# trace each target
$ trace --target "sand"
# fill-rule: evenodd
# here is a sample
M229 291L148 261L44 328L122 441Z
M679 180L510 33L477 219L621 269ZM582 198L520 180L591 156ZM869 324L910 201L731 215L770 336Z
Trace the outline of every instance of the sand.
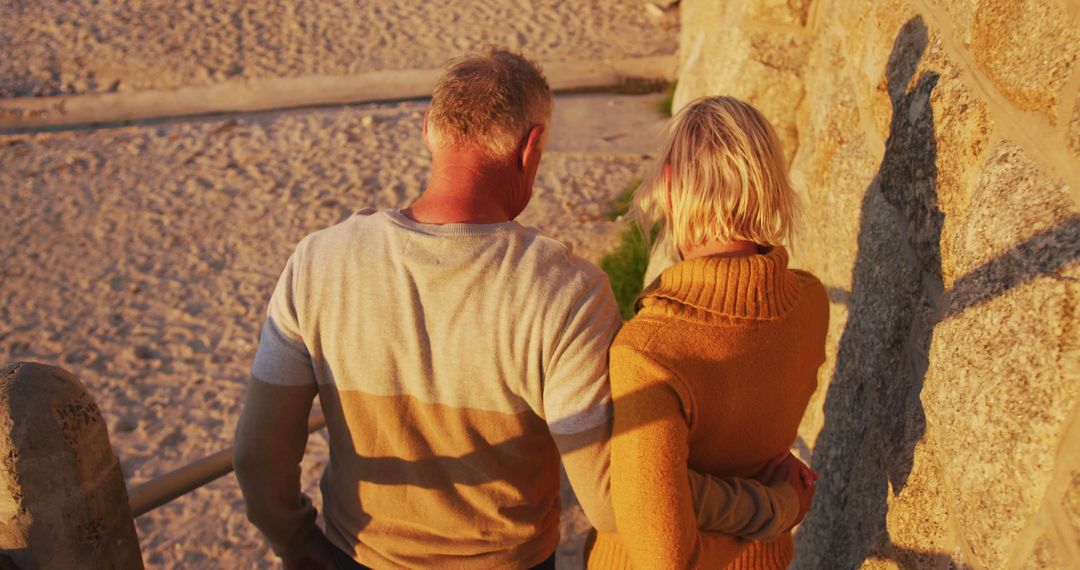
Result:
M69 369L85 381L101 407L129 485L136 485L230 444L267 299L291 247L307 233L339 221L360 207L398 208L420 195L430 162L420 137L424 101L143 124L117 128L0 137L0 206L10 221L0 241L0 359L43 361ZM549 152L544 156L534 198L521 220L573 245L583 255L596 261L611 246L623 225L605 218L613 199L640 174L662 121L653 107L658 96L589 96L560 98ZM255 529L245 520L241 496L231 475L137 520L144 557L150 567L264 568L274 560ZM312 436L304 466L305 489L317 497L317 478L328 456L324 433ZM570 557L587 524L571 506L564 519Z
M105 128L0 135L0 207L9 221L0 237L0 361L41 361L69 369L84 381L100 405L129 486L137 485L230 445L265 306L281 268L295 243L309 232L336 223L361 207L400 208L420 194L430 162L420 137L424 100L144 122ZM494 41L546 62L669 55L677 49L673 17L658 20L633 0L575 1L365 2L282 0L243 5L220 0L151 3L114 0L11 2L0 7L0 97L81 94L208 85L232 78L251 79L433 68L452 55ZM613 246L625 223L607 219L612 200L641 174L665 122L654 109L660 96L560 95L552 133L531 204L519 220L569 244L593 261ZM276 563L256 529L247 522L236 481L231 474L136 520L144 559L150 568L266 568ZM565 490L560 568L580 567L580 546L588 525L569 490ZM324 431L311 436L303 466L304 489L321 505L316 483L328 456Z
M4 57L0 59L0 97L91 93L213 84L231 78L296 77L311 75L343 75L387 69L419 69L440 67L449 56L492 43L527 52L531 57L545 61L590 60L672 54L677 50L677 34L673 29L675 17L656 18L640 0L607 0L568 2L561 0L485 0L449 1L407 0L356 2L345 0L269 0L258 2L206 0L180 2L116 0L20 0L0 6L0 45L4 45Z

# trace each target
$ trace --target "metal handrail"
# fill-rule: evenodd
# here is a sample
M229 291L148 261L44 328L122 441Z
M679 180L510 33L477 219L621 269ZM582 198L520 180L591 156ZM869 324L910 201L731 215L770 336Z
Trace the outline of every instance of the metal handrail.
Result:
M128 490L129 502L133 517L138 517L177 498L232 472L234 448L230 447L199 460ZM325 427L326 421L321 411L317 410L308 418L308 434Z

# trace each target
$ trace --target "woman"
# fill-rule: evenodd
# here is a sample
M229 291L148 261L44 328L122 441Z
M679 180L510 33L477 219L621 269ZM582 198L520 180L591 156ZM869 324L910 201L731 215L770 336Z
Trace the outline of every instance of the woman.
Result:
M610 372L615 413L611 476L618 535L600 534L589 555L589 567L654 569L669 568L751 568L786 568L794 556L790 531L770 543L750 542L696 529L686 469L726 477L769 478L770 459L789 450L816 382L817 369L823 363L828 311L826 292L811 274L787 268L788 254L782 245L791 239L798 202L790 186L779 141L769 122L751 105L729 97L708 97L691 102L674 120L653 176L634 195L634 208L650 228L657 221L664 237L678 248L682 261L664 271L642 295L636 316L620 331L610 351ZM800 497L804 514L816 475L802 471Z

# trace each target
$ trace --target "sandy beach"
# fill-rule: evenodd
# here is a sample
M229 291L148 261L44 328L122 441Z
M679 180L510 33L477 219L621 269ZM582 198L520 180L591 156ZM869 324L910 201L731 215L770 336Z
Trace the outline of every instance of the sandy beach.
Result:
M8 326L0 335L0 355L5 361L30 360L54 364L75 372L88 386L102 408L130 487L230 445L267 298L293 245L308 232L336 223L361 207L398 208L420 195L430 162L421 140L423 102L160 123L101 130L1 137L0 205L14 221L3 237L0 318ZM544 159L533 202L520 220L573 245L580 254L595 260L610 247L622 225L605 218L613 200L648 164L642 152L572 151L570 141L587 142L580 134L553 135L552 149ZM136 520L145 559L150 567L213 567L232 568L265 567L274 561L255 529L245 520L242 499L231 475ZM324 432L310 438L304 477L307 492L318 497L317 479L328 456ZM587 96L576 102L606 108L614 101L630 104L649 122L658 123L652 97ZM565 534L573 542L583 525L571 510L563 523L579 530ZM599 135L592 146L609 145Z
M188 2L136 2L128 0L47 0L9 3L0 9L0 35L6 54L0 61L0 97L95 93L205 85L232 78L299 77L313 75L342 75L381 70L437 68L451 55L490 44L508 47L543 61L595 60L672 54L677 48L676 17L658 20L637 0L604 0L592 2L564 2L557 0L474 0L447 2L416 0L353 2L342 0L273 0L254 3L207 0Z
M230 445L266 304L282 265L298 240L365 207L402 208L422 192L431 160L420 138L425 100L140 122L109 127L0 134L0 205L10 221L0 241L0 359L40 361L69 369L84 381L100 405L130 488ZM18 3L0 9L0 36L9 55L0 62L0 97L75 95L200 86L231 79L289 78L439 67L450 56L493 43L513 48L543 62L671 55L678 45L674 14L660 21L632 0L579 3L544 1L347 3L339 1L280 0L244 6L218 0L196 3L78 2ZM612 247L625 223L607 219L613 199L640 176L665 122L655 108L661 96L595 95L559 96L551 136L531 205L519 220L571 245L594 262ZM231 474L136 520L145 564L150 568L268 568L277 561L247 519L235 480ZM558 559L560 568L580 567L580 542L589 527L569 489L564 491L563 541ZM314 433L303 466L304 489L321 505L317 483L328 454L325 431Z

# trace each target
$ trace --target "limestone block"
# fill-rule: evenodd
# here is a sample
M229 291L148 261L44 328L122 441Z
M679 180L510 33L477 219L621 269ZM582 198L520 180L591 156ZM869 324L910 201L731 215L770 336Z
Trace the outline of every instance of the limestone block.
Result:
M1025 522L1036 514L1049 485L1064 412L1076 402L1077 387L1062 384L1056 365L1063 356L1054 349L1061 331L1055 326L1045 327L1043 320L1055 321L1062 308L1064 287L1047 278L1025 285L937 325L923 399L928 423L947 435L938 443L944 481L951 481L956 494L945 497L975 557L985 567L1000 568ZM1044 347L1038 352L1032 346Z
M1071 482L1068 487L1062 502L1062 511L1063 516L1069 523L1071 530L1070 536L1074 539L1074 544L1080 545L1080 468L1072 473Z
M749 39L746 32L736 27L724 27L725 23L700 21L691 23L689 30L683 30L684 36L688 33L691 41L686 50L689 54L680 73L680 84L675 103L675 107L680 107L687 102L700 96L720 94L737 95L734 78L740 75L739 71L746 62L751 59L751 49ZM685 76L689 80L685 85L681 78ZM684 16L683 22L687 22Z
M751 0L744 15L754 19L771 23L788 25L803 26L807 24L811 7L811 0Z
M1021 570L1042 570L1060 568L1066 568L1065 559L1060 558L1057 553L1053 543L1047 535L1043 534L1038 537L1035 548L1029 557L1022 563Z
M796 111L803 96L800 74L808 52L809 36L795 32L773 31L749 31L730 22L726 10L738 9L738 5L726 4L727 9L702 7L703 2L685 2L682 6L682 69L673 107L677 110L695 98L710 95L730 95L747 101L759 108L774 126L784 146L787 160L791 162L798 146L798 133L795 124ZM706 2L703 4L722 4L726 3Z
M799 76L806 65L810 47L810 36L803 34L784 33L771 31L751 31L748 35L751 49L750 54L754 60L769 68L790 73Z
M970 80L969 55L1015 105L1018 93L1051 112L1075 58L1076 44L1065 18L1043 21L1061 7L1035 1L818 2L815 29L797 35L784 30L792 3L750 0L724 3L709 23L684 19L683 32L696 34L696 43L683 41L684 55L696 64L679 79L682 96L721 92L749 99L799 146L790 167L793 184L806 206L801 234L793 250L793 264L816 273L829 288L831 323L818 387L800 429L799 446L811 449L811 464L823 474L813 509L796 536L796 568L1000 567L1027 554L1051 567L1069 560L1060 531L1036 538L1030 520L1078 521L1080 514L1065 507L1051 516L1039 510L1059 499L1047 496L1066 424L1080 396L1080 382L1069 381L1069 362L1080 362L1074 328L1080 273L1080 220L1066 183L1050 178L1016 143L995 141L996 112ZM1075 154L1080 147L1080 124L1061 127ZM785 119L783 106L795 91L802 94L793 120ZM1017 37L978 57L979 43L1003 43L1010 33ZM1072 110L1073 123L1080 123L1080 105Z
M798 110L797 119L800 139L808 142L796 155L791 168L792 182L804 203L803 220L795 246L795 255L805 260L805 266L840 294L851 291L852 265L857 254L860 204L881 159L880 152L862 130L856 81L842 72L846 67L844 52L836 35L825 35L814 46L806 76L805 99Z
M823 409L824 423L814 444L811 464L821 475L813 507L796 535L796 568L856 568L869 557L883 555L889 542L886 525L887 502L891 486L902 486L910 470L911 450L921 433L907 425L908 419L922 417L917 408L917 394L907 391L915 386L905 347L920 296L919 269L907 259L904 227L878 187L872 185L863 195L861 207L851 215L859 224L856 255L849 304L850 313L838 343L826 349L838 353L834 375L828 381Z
M143 567L119 462L111 450L107 429L96 404L78 379L61 369L33 363L16 363L0 369L0 454L3 458L0 485L4 490L0 499L0 552L21 569L65 570L74 569L128 570Z
M1070 150L1075 158L1080 159L1080 97L1078 97L1074 103L1072 115L1068 128L1067 139L1067 143Z
M757 78L756 82L743 85L746 92L735 95L754 105L767 117L774 128L783 147L786 163L791 164L799 146L799 135L795 120L797 107L803 96L802 81L793 74L780 72L772 68L755 63L748 63L744 69L748 74Z
M1077 561L1080 561L1080 541L1066 522L1048 512L1044 512L1041 516L1032 521L1028 526L1026 533L1032 535L1030 544L1020 544L1021 548L1014 551L1009 566L1026 570L1067 569L1075 568ZM1049 506L1055 506L1054 501L1050 501Z
M1061 92L1074 69L1080 48L1080 24L1074 16L1075 12L1058 0L1007 0L998 2L982 2L975 11L970 52L982 71L1013 104L1022 109L1042 112L1052 124L1056 122Z
M864 9L842 11L838 14L843 26L838 31L843 37L842 49L848 53L848 73L856 82L856 93L863 118L863 127L869 136L883 144L888 137L893 116L895 94L909 91L922 77L914 71L926 46L927 36L932 34L915 8L907 1L893 0L865 4ZM904 81L898 81L896 77L903 77Z
M940 563L944 557L955 563L963 561L961 555L955 551L950 522L949 504L953 489L942 476L935 449L935 438L948 437L947 433L935 434L932 426L928 426L925 439L915 447L913 468L903 488L892 487L888 502L887 527L891 543L889 547L890 557L898 561L901 568L932 568L943 567Z
M905 83L889 82L889 70L894 67L894 74L901 71L907 81L918 81L918 76L913 72L925 47L928 30L917 10L907 0L883 0L862 5L859 9L853 9L849 3L833 2L827 18L836 22L832 25L822 27L821 36L829 42L828 50L842 55L833 56L834 61L829 61L824 53L815 53L811 58L809 75L818 76L820 81L827 81L838 74L848 77L854 82L856 101L863 116L862 127L873 140L883 142L888 136L893 114L893 106L889 90L890 84L896 91L907 91L909 86ZM895 67L896 62L902 62L907 66Z
M795 241L795 251L801 263L831 287L837 288L830 294L842 302L845 292L850 293L852 277L851 272L858 246L857 241L860 221L858 215L862 194L871 183L880 156L871 150L863 137L838 145L814 156L806 156L803 164L816 163L814 169L802 168L793 173L792 179L805 207L799 234Z
M962 78L963 69L947 54L940 37L930 37L926 54L918 72L921 76L932 74L938 77L936 85L930 96L930 105L933 111L935 139L938 207L944 215L941 244L942 276L945 288L951 287L958 274L964 270L955 264L956 249L963 240L957 233L964 229L963 221L986 158L994 123L986 102L972 92Z
M827 349L825 361L819 369L818 374L818 384L808 403L807 409L800 424L796 445L807 459L811 455L807 452L817 440L825 423L824 406L829 386L829 380L835 376L837 361L837 354L835 350ZM826 346L831 348L837 346L845 328L849 314L845 300L850 296L845 292L829 291L832 297L841 297L840 301L834 300L830 301L829 322L826 341ZM798 263L798 267L806 267L806 264Z
M1075 235L1077 210L1070 197L1070 190L1064 181L1052 178L1015 143L1004 139L991 151L971 197L958 236L962 250L958 250L953 269L959 277L995 260L987 269L997 269L996 275L983 275L984 286L994 286L994 277L1004 284L1009 273L1029 274L1035 272L1047 272L1039 268L1064 265L1074 260L1078 250L1077 242L1069 242ZM1017 250L1017 245L1026 244L1025 248ZM955 294L969 294L961 290Z
M693 62L705 56L706 42L715 42L729 26L726 19L731 2L721 2L706 0L682 0L679 7L680 25L679 45L680 75L680 84L683 78L690 81L707 79L707 77L693 70Z
M975 12L980 0L927 0L928 4L941 11L945 18L948 25L956 35L956 38L966 45L970 44L972 36L972 28Z
M953 483L955 492L950 508L977 562L988 567L1001 567L1025 525L1038 511L1052 479L1063 430L1080 397L1080 383L1067 380L1068 363L1080 360L1075 339L1076 299L1080 289L1075 261L1080 257L1080 227L1063 184L1048 178L1016 145L1004 140L993 152L973 197L953 262L958 276L950 293L943 321L935 328L923 398L928 423L937 433L950 435L937 441L944 479Z

